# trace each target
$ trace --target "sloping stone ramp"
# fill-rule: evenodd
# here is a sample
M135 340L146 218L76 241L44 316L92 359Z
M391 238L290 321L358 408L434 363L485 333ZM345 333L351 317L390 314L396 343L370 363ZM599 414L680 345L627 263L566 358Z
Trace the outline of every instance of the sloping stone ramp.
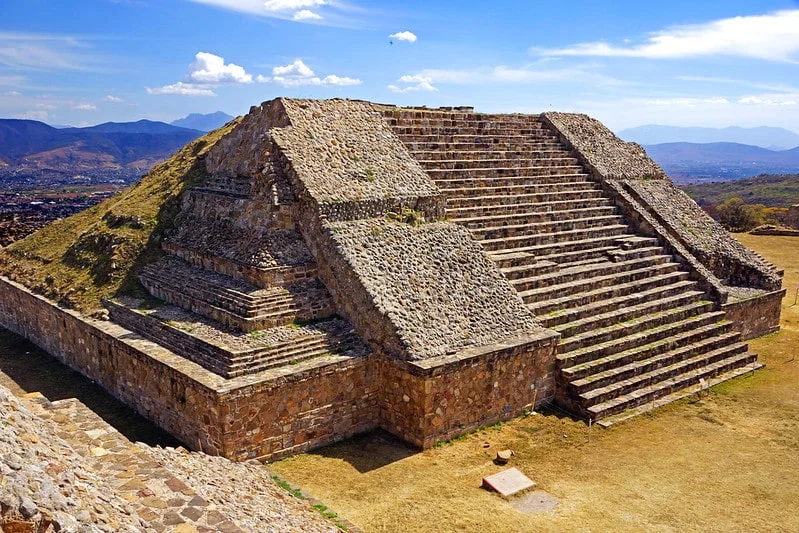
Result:
M537 115L494 115L426 110L386 109L384 117L447 198L446 212L452 221L469 229L543 325L560 333L556 400L584 418L595 420L639 412L699 383L701 379L719 381L761 366L736 331L678 262L654 239L635 234L605 191Z

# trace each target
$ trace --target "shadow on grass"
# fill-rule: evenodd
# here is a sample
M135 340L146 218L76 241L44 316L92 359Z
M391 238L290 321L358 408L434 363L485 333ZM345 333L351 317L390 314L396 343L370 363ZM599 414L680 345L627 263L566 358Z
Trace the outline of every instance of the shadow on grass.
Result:
M170 446L175 447L181 445L179 441L139 415L132 409L114 398L97 384L61 363L47 353L23 338L0 327L0 384L9 388L15 393L39 392L51 401L76 398L132 442L140 441L150 445Z
M398 438L383 430L377 429L307 453L326 458L333 458L343 460L355 468L360 473L368 473L419 453L419 450L406 443Z

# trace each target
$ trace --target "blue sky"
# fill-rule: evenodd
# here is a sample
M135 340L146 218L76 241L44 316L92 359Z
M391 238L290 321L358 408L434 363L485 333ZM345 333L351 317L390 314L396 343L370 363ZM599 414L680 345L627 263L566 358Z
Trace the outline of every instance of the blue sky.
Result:
M616 130L641 124L779 126L799 131L799 4L798 0L627 2L460 1L272 0L4 0L0 6L0 117L32 118L54 124L82 125L147 118L167 121L195 112L245 113L250 106L278 96L319 98L346 97L406 105L472 105L485 112L579 111L593 115Z

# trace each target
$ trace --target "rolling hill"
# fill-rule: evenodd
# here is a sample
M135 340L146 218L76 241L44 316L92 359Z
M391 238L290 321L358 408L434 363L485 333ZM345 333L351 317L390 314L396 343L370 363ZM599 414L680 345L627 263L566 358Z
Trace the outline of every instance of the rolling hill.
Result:
M750 178L732 181L685 185L680 187L700 205L718 205L731 198L738 197L744 200L748 204L762 204L768 207L788 207L799 202L799 174L783 175L769 175L765 174Z
M733 143L757 146L774 150L784 150L799 146L799 134L783 128L767 127L744 128L740 127L715 128L699 127L685 127L654 125L647 125L619 131L618 135L625 140L632 141L645 145L650 145L679 142L698 143L702 144L711 143Z
M701 144L684 142L646 145L646 152L678 183L734 180L761 174L789 174L799 172L799 147L788 150L776 151L755 146L733 143L713 143Z
M57 129L38 121L11 119L0 119L0 159L6 163L5 171L50 171L74 173L102 170L132 169L137 172L151 168L154 164L165 159L184 145L202 135L200 131L177 127L163 123L143 120L131 123L108 123L86 128L73 128Z

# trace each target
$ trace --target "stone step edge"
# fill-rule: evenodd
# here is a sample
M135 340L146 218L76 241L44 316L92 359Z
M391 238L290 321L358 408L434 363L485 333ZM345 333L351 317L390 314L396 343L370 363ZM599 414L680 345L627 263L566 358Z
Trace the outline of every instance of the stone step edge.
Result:
M614 425L655 409L676 401L701 392L702 388L701 384L696 384L687 387L676 392L659 398L655 400L597 421L596 424L604 428L609 428ZM705 380L709 389L719 384L735 378L748 374L752 375L755 371L765 367L764 363L756 361L753 364L737 368Z

